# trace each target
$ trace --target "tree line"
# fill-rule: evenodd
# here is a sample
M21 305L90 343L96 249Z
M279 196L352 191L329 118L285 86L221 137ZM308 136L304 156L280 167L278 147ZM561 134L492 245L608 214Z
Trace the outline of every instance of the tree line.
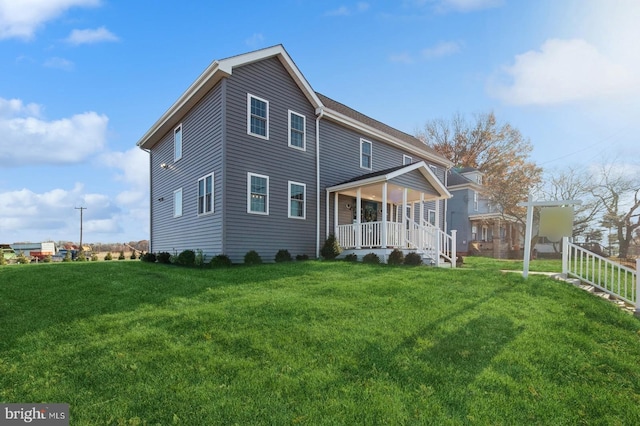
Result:
M526 209L517 204L526 201L529 193L539 200L581 200L582 204L575 207L573 237L588 242L597 242L609 247L616 246L618 257L627 259L631 245L640 241L640 165L629 166L619 159L583 166L569 166L559 169L545 170L533 162L530 157L533 147L530 140L508 123L499 123L493 112L474 115L471 120L459 113L454 114L450 119L435 119L427 121L423 129L417 132L416 137L452 162L455 167L469 167L479 169L484 175L485 195L503 216L515 217L524 232ZM534 236L532 244L536 244L538 237Z

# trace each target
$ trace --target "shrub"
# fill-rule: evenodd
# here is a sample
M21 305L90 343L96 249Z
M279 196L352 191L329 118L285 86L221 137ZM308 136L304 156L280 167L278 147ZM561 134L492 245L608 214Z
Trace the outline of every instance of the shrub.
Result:
M350 253L352 254L347 254L344 258L345 261L350 262L357 262L358 260L358 258L356 254L354 253Z
M197 251L196 249L195 263L194 261L195 266L202 267L205 263L205 256L203 251L199 249Z
M284 249L280 249L277 253L275 257L275 262L279 263L282 262L288 262L293 260L291 255L288 250Z
M183 250L175 259L175 264L182 266L186 266L190 267L195 265L196 256L195 251L187 249L188 250Z
M93 261L98 261L98 255L94 253L91 256L90 260Z
M324 259L328 260L332 260L336 258L340 254L341 250L339 246L336 238L334 234L330 234L326 240L321 250L321 255Z
M209 263L210 267L215 268L228 267L232 266L232 262L228 256L223 254L219 254L212 258L210 262Z
M387 263L390 265L399 265L403 264L404 260L404 256L403 252L398 249L394 249L390 254L388 258Z
M42 260L42 262L47 263L51 263L52 261L52 256L50 255L46 255Z
M140 256L140 260L144 262L153 263L157 262L156 261L156 255L153 253L144 253Z
M0 265L6 265L7 262L5 258L3 253L0 250Z
M367 253L363 258L363 263L368 264L379 264L380 262L380 260L378 256L374 253Z
M109 252L105 255L104 260L107 261L111 261L113 259L112 254L113 253Z
M75 260L78 261L83 262L87 260L86 257L86 256L83 250L82 250L78 251L78 252Z
M404 264L407 265L414 266L418 266L422 264L422 258L418 253L412 252L406 255L404 260Z
M118 260L125 260L125 258L124 251L121 250L118 257Z
M133 260L137 259L136 252L134 251L132 251L130 257L131 260Z
M304 261L309 260L309 256L306 254L298 254L300 255L296 255L296 260L299 261Z
M71 251L69 250L67 250L64 257L62 261L65 262L70 262L72 260L71 257Z
M171 257L171 254L167 252L161 252L157 254L156 259L157 257L157 262L164 264L168 264L172 262L170 261Z
M20 264L26 264L30 262L30 260L23 254L25 253L20 252L16 258L16 261Z
M247 252L244 257L244 263L247 265L252 265L261 264L262 260L260 256L255 250L250 250L252 251Z

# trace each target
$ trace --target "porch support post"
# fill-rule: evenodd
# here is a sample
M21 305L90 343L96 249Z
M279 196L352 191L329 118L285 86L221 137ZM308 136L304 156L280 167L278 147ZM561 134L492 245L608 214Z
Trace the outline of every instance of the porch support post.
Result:
M387 214L387 192L388 184L385 180L382 187L382 217L381 240L381 244L382 248L386 248L388 244L387 243L387 219L388 221Z
M402 233L402 238L401 240L403 248L407 248L407 239L408 225L407 208L408 188L405 187L403 190L402 211L403 224L402 227L403 232Z
M436 220L435 226L438 228L436 229L441 229L440 223L441 225L440 218L440 200L436 200L435 203L435 217L436 215L435 222Z
M356 248L361 250L362 242L361 216L361 188L357 188L356 207Z
M420 214L419 227L419 234L418 241L420 250L424 250L425 246L425 240L424 242L425 233L423 228L423 224L425 219L425 204L424 193L421 193L420 200L420 211L419 216Z
M338 192L335 192L334 195L334 234L338 239L338 233L339 231L338 224L339 226L338 219L339 204L338 206L339 199L339 195Z

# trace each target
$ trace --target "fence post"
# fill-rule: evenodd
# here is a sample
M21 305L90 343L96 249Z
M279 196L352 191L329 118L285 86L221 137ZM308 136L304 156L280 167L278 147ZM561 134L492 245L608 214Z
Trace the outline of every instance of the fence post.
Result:
M562 273L565 277L568 276L569 266L568 268L569 251L568 240L568 236L567 238L566 236L562 238Z
M640 281L639 277L640 271L640 259L639 257L636 261L635 283L636 288L635 311L635 315L640 315Z

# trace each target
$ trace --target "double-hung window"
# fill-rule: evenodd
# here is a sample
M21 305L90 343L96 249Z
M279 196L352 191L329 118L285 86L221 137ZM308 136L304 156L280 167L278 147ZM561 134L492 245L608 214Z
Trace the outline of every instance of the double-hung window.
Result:
M198 215L204 215L202 214L212 213L214 210L214 201L213 197L214 191L214 174L212 173L198 180Z
M183 209L182 194L182 188L178 188L180 189L175 190L173 194L174 217L178 217L182 216Z
M182 156L182 124L181 124L174 129L174 161L178 161Z
M477 211L479 210L479 201L478 192L474 191L473 191L473 196L474 210Z
M372 168L372 143L361 138L360 143L360 152L361 162L360 167L371 170Z
M248 173L247 184L247 211L248 213L269 215L269 177L267 176L250 173Z
M403 153L403 165L408 165L412 164L412 157L407 155L404 155Z
M248 93L247 108L247 133L264 139L269 139L269 102Z
M289 213L288 218L294 218L305 219L306 213L306 185L302 183L295 182L289 181L288 197L289 201Z
M306 119L304 115L301 115L290 110L289 111L289 140L288 145L291 147L303 150L305 150L306 138Z

